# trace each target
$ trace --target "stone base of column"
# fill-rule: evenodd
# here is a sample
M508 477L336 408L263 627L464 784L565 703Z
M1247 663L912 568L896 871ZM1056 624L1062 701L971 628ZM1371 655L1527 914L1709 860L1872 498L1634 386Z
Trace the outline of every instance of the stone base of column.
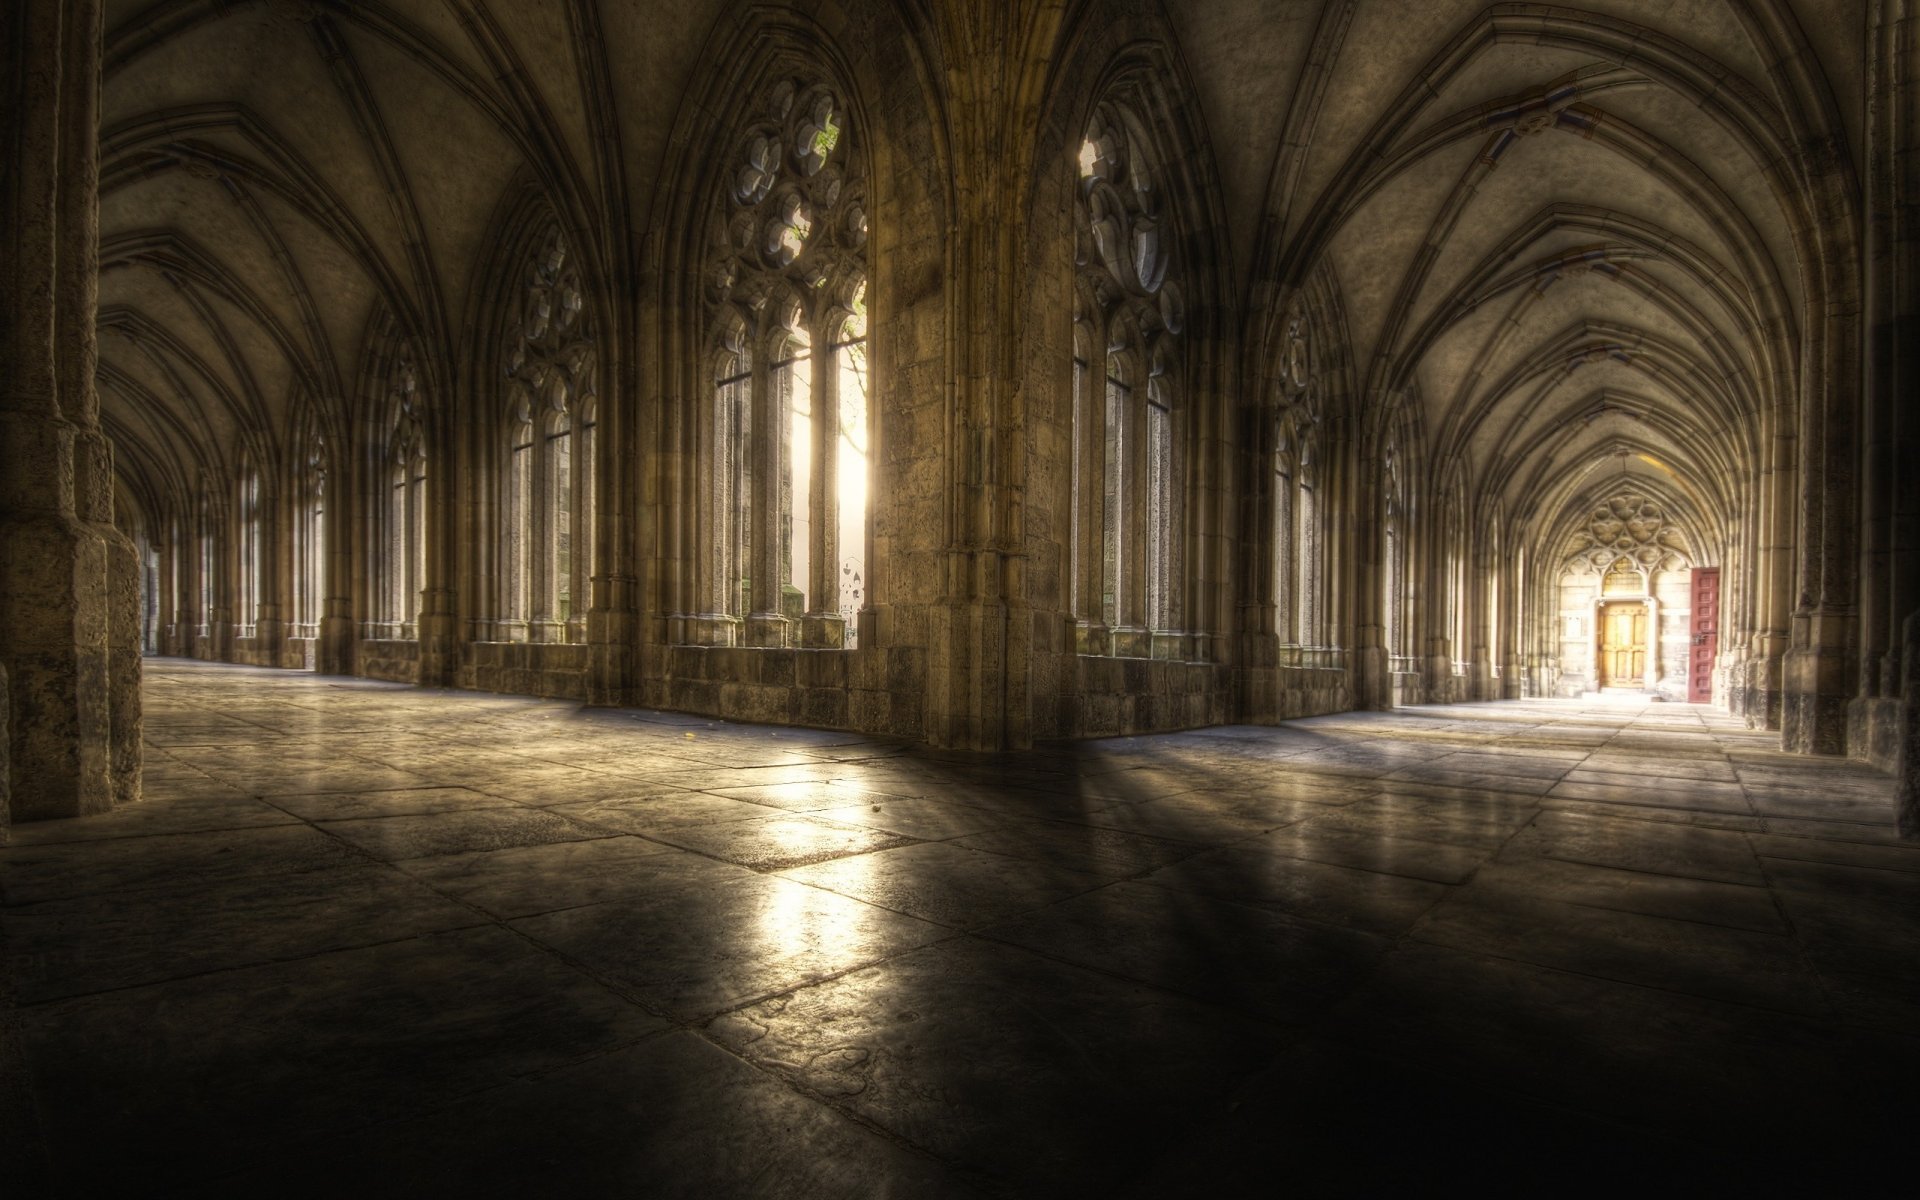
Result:
M1851 754L1864 758L1874 766L1891 772L1898 769L1903 717L1903 703L1899 697L1885 696L1861 696L1848 704L1847 745Z
M326 615L320 623L315 655L316 672L321 674L340 675L352 675L357 640L352 619L343 613Z
M586 698L589 705L616 706L636 702L638 690L638 672L634 648L638 642L639 618L633 611L589 611L587 622L589 654L586 684Z
M1498 698L1507 700L1522 699L1526 691L1525 670L1520 661L1509 659L1502 666L1498 692Z
M1026 748L1032 743L1028 714L1008 711L1004 665L1006 661L1007 608L987 602L937 606L931 613L929 654L926 685L929 698L926 735L929 744L942 748L993 752Z
M1109 630L1110 652L1114 657L1135 658L1152 658L1152 636L1150 631L1144 628L1121 626Z
M1355 701L1360 709L1385 712L1393 707L1393 686L1390 655L1385 647L1380 645L1366 645L1355 651L1354 662L1356 671L1355 688Z
M1555 669L1550 661L1541 656L1534 656L1527 670L1528 692L1532 697L1540 698L1551 697L1555 694Z
M423 593L423 601L427 609L418 619L419 669L418 681L421 686L440 687L453 687L459 663L459 643L457 623L453 615L451 593L439 589Z
M1484 701L1498 698L1494 688L1494 682L1490 660L1486 658L1476 658L1470 663L1466 680L1467 698L1476 701Z
M810 613L803 616L799 624L799 645L811 649L844 649L846 644L845 619L836 613Z
M752 647L784 647L788 645L789 619L784 615L769 613L752 613L746 617L744 624L745 645Z
M9 694L8 803L12 821L91 815L108 811L114 806L112 679L107 598L108 547L95 528L66 515L33 513L0 520L0 619Z
M1799 647L1787 652L1782 666L1781 747L1796 753L1836 755L1847 753L1848 706L1852 698L1853 655L1843 647Z
M1071 644L1075 653L1089 655L1107 655L1113 653L1111 630L1105 625L1086 621L1069 619L1071 630Z
M664 640L668 645L686 645L706 647L727 647L745 643L742 619L726 614L692 614L688 615L675 615L667 619Z
M1742 717L1749 729L1779 730L1781 726L1782 700L1780 662L1773 659L1748 657L1737 661L1727 669L1727 691L1729 711L1734 715Z

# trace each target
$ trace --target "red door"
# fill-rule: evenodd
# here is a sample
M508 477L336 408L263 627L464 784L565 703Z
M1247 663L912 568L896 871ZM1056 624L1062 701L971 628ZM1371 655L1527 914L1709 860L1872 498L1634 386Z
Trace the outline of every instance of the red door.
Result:
M1695 568L1691 574L1692 601L1691 610L1691 654L1689 668L1689 697L1692 702L1706 703L1712 700L1712 672L1717 650L1718 598L1719 568Z

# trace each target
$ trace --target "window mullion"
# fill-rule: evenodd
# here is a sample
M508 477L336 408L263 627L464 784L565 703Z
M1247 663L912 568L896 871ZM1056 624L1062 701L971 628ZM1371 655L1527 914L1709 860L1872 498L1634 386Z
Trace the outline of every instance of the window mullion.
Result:
M752 494L747 498L749 519L752 528L749 570L751 617L772 617L780 615L780 589L786 573L783 569L780 492L786 455L782 452L789 421L783 389L776 387L777 375L765 355L757 356L752 378L750 455L753 466Z
M526 539L528 641L539 640L534 632L552 619L551 555L552 507L550 500L552 450L543 423L529 429L527 519L523 535Z
M1126 443L1122 471L1122 496L1123 544L1127 547L1123 599L1123 625L1133 629L1145 629L1148 624L1149 545L1148 512L1150 508L1148 490L1154 481L1148 471L1148 410L1144 385L1127 395L1122 414L1126 429Z
M809 546L808 615L832 615L837 608L838 504L837 477L839 429L839 398L837 372L838 350L810 355L813 463L809 483Z

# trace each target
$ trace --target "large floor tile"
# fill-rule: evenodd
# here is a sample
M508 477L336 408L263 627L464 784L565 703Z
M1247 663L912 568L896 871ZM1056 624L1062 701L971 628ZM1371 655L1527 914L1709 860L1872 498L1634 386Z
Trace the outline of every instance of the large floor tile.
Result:
M573 822L549 812L517 807L468 809L420 815L404 815L381 818L329 821L320 827L375 858L387 861L568 841L587 840L609 836L605 831Z
M385 866L350 864L283 875L249 875L209 882L190 878L129 895L99 892L76 899L0 907L0 947L4 947L15 998L27 1003L287 959L483 923L485 918Z
M1274 1023L1301 1023L1316 1017L1364 977L1390 943L1381 938L1297 920L1275 910L1200 899L1191 894L1124 881L980 930L979 936L1018 945L1098 971L1149 984Z
M189 1189L186 1180L276 1158L280 1145L330 1130L340 1136L371 1121L399 1118L579 1057L616 1048L662 1027L660 1023L592 980L502 930L488 927L31 1007L19 1013L45 1129L69 1191L87 1196L116 1185L155 1195Z
M514 920L512 928L616 985L649 1006L684 1017L710 1013L870 963L944 936L946 932L928 923L831 892L778 877L759 877L744 881L673 890L633 903L614 901Z
M235 1194L325 1198L380 1195L541 1196L644 1196L710 1200L719 1196L773 1200L939 1200L980 1195L948 1167L873 1132L695 1034L674 1030L523 1082L470 1097L431 1115L289 1149L273 1166L220 1180L218 1189Z
M638 903L666 891L745 880L753 876L746 868L636 837L612 836L583 841L568 841L406 860L400 867L425 885L498 918L510 918L611 901Z
M1229 1089L1270 1055L1282 1038L1210 1006L1006 946L962 937L718 1018L708 1028L723 1043L814 1093L833 1098L863 1119L944 1161L968 1164L991 1188L1023 1195L1100 1194L1127 1180L1159 1142L1195 1118L1195 1098Z
M1102 875L1079 868L1039 866L1031 861L947 843L925 843L787 871L785 877L953 928L972 928L1100 886L1107 881Z

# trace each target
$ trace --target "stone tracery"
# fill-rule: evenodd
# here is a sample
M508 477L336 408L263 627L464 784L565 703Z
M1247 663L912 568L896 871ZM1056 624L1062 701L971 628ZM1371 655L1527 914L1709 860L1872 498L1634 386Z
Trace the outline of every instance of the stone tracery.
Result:
M1684 532L1668 516L1660 502L1644 494L1629 491L1617 493L1598 503L1571 542L1565 559L1569 568L1598 572L1608 570L1624 556L1639 570L1684 569L1692 561Z
M587 302L580 264L560 229L550 220L531 241L501 359L506 433L502 543L505 562L499 629L505 640L578 641L585 630L576 598L585 594L593 541L593 433L597 424L599 354L596 323Z
M866 179L847 104L835 86L821 79L782 75L756 93L730 142L733 164L712 203L704 292L715 391L703 464L709 501L701 617L687 627L694 641L836 648L857 645L860 613L865 605L867 477L869 444Z
M1178 580L1185 547L1181 532L1186 449L1180 399L1186 317L1179 259L1179 223L1149 129L1135 110L1115 96L1096 104L1080 146L1076 238L1075 390L1073 570L1077 645L1082 652L1141 657L1153 654L1153 636L1178 630L1183 620Z

